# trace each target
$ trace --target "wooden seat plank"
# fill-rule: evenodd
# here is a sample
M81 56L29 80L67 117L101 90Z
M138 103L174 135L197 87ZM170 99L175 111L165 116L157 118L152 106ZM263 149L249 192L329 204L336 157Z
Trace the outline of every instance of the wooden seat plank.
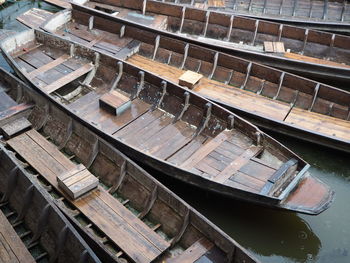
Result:
M263 188L266 182L266 181L261 180L254 177L238 171L237 172L226 180L225 183L225 185L227 181L233 181L251 188L252 189L256 190L258 193Z
M66 75L43 88L44 91L49 94L57 90L65 85L89 72L93 69L93 65L91 63L87 63L78 69Z
M9 262L13 263L17 262L19 263L24 262L32 263L36 262L24 244L11 225L1 210L0 212L0 262Z
M45 0L45 2L49 3L56 6L60 7L64 9L70 9L71 7L71 5L68 0Z
M293 108L292 110L286 119L285 122L292 124L292 125L301 127L301 128L327 135L333 137L348 141L350 141L350 121L348 121L320 114L297 108Z
M68 60L69 56L69 55L66 54L56 59L51 61L51 62L44 65L29 73L28 72L28 77L32 79L41 73L43 73L63 63L67 60Z
M230 163L223 171L214 178L214 182L215 181L219 183L223 183L238 171L242 167L246 164L247 164L250 159L260 153L263 149L263 147L259 146L251 146L237 158Z
M215 137L204 144L188 159L181 165L181 168L186 169L186 168L195 167L196 164L211 152L217 148L217 147L231 136L232 135L228 132L223 131Z
M15 105L6 109L7 110L1 111L0 112L0 126L3 126L15 120L27 115L29 110L32 109L33 105L26 104L22 103L22 104Z
M17 119L4 125L0 127L1 130L4 134L7 139L12 137L30 128L31 128L31 124L25 117L21 117Z

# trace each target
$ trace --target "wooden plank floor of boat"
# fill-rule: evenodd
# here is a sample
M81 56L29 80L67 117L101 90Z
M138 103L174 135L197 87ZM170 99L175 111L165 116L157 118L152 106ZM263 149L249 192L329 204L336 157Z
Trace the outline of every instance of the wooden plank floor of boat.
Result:
M88 218L107 236L130 257L137 262L149 262L155 259L171 245L150 228L117 200L101 187L96 190L93 190L82 197L71 202L76 208ZM64 194L58 186L57 177L67 172L76 168L76 165L58 150L54 145L49 142L35 130L31 130L8 141L8 145L12 147L23 158L57 190Z
M35 261L14 229L1 210L0 211L0 262L7 262L14 263L19 262L17 263L23 262L34 263Z
M19 15L16 19L17 20L23 24L31 28L39 29L39 27L53 15L53 13L45 10L36 8L33 8Z
M346 131L350 130L350 122L348 121L293 107L292 111L289 104L258 95L252 92L242 90L220 82L203 77L193 90L198 92L202 95L222 102L258 115L289 123L316 132L344 140L350 140L350 133ZM185 71L169 65L155 61L140 55L136 54L128 59L129 63L155 73L168 80L177 83L179 78Z

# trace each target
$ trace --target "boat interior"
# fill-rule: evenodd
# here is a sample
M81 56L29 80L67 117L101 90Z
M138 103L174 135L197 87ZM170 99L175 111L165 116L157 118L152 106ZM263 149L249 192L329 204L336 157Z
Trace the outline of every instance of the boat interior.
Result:
M72 112L121 143L130 150L135 150L144 157L172 166L176 171L206 183L238 190L241 194L257 194L274 202L286 197L290 189L283 191L290 182L299 178L301 170L307 166L305 162L267 135L262 133L255 127L242 119L196 95L190 91L163 80L126 63L118 62L113 58L43 32L29 30L3 42L3 49L13 57L15 63L28 78L42 90L66 105ZM296 160L287 176L280 176L277 183L269 181L290 159ZM115 98L124 103L117 105L107 102ZM272 186L266 193L266 185Z
M43 27L46 31L52 32L96 50L125 60L129 63L154 73L174 83L178 83L182 75L188 71L198 74L199 81L189 87L194 91L227 107L240 110L261 117L320 134L336 140L350 142L350 136L348 130L350 126L350 93L339 89L277 70L242 59L165 37L114 21L107 20L107 18L92 16L80 9L79 6L73 5L73 11L65 11L48 21Z
M348 1L330 0L332 1L318 0L307 0L303 1L291 0L282 0L284 1L276 0L271 1L255 0L254 1L248 0L239 1L233 0L159 0L155 0L161 2L168 2L177 4L194 6L199 8L219 10L229 11L241 14L260 15L279 18L282 19L305 19L313 21L332 22L350 22L350 10Z
M52 202L44 191L37 186L33 179L27 177L26 173L15 161L14 153L5 148L1 143L0 148L0 194L1 198L0 203L0 262L98 262L99 261L86 244L73 228L68 221Z
M118 1L110 0L98 0L94 1L87 1L84 6L121 18L128 20L150 27L171 32L191 38L204 43L235 50L240 49L253 54L260 54L266 56L270 56L288 61L301 61L322 66L337 67L350 69L350 38L347 36L340 35L260 20L223 13L210 10L203 10L192 7L183 7L179 5L170 5L166 3L151 0L145 1L136 1L122 0Z
M91 246L97 248L96 253L104 262L114 260L122 262L152 262L193 262L197 260L208 260L218 262L235 261L256 262L239 245L152 177L146 172L74 119L23 84L18 85L11 83L12 88L7 90L13 101L17 100L20 106L31 106L23 112L13 112L11 116L21 114L28 118L33 128L6 139L6 150L11 152L15 159L26 171L30 177L41 185L52 197L59 206L83 232L95 241ZM97 188L87 190L80 198L73 198L68 195L66 189L59 185L58 178L83 167L85 172L84 177L93 175L99 182ZM73 180L83 180L79 174Z

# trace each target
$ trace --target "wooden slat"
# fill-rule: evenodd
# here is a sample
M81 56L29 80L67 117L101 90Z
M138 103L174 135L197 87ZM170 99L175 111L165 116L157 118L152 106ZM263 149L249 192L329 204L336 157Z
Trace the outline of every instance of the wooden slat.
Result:
M294 53L289 52L285 52L284 55L284 57L291 59L308 62L310 63L319 64L327 66L337 67L346 68L350 68L350 65L348 65L340 63L322 59L311 57Z
M298 127L329 136L337 138L344 140L350 141L350 121L348 121L320 114L297 108L293 108L288 116L285 121L286 122Z
M20 263L22 262L32 263L36 262L21 240L1 210L0 212L0 262L7 262L14 263L16 262Z
M48 85L45 87L43 87L43 90L48 93L48 94L53 92L67 84L73 81L87 73L93 69L93 64L92 66L89 62L78 69L70 73Z
M17 105L17 104L6 92L2 91L0 91L0 112L6 110L10 107ZM4 88L6 88L5 86Z
M228 139L230 135L229 133L224 131L208 142L202 145L202 147L198 149L195 153L182 164L181 167L185 169L188 168L193 167L201 160L216 148L227 139Z
M31 28L37 29L49 18L53 15L53 13L48 11L36 8L33 8L23 13L16 18L16 20L17 20L23 24Z
M263 150L263 147L259 146L252 146L249 148L236 159L232 162L221 172L214 179L215 181L219 183L223 183L238 171L242 167L249 162L249 160Z
M49 63L46 64L27 74L30 79L31 79L42 73L43 73L65 62L69 57L69 55L65 54L60 57L54 60Z
M197 241L188 248L181 254L177 257L169 260L169 263L191 263L195 262L204 255L212 248L215 247L213 243L207 239L203 237Z
M68 0L43 0L46 2L62 8L65 9L70 9L71 7L71 5Z

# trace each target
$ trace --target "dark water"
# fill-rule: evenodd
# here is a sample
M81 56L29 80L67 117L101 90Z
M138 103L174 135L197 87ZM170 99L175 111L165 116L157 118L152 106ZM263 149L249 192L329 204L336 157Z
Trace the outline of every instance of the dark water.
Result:
M350 201L350 155L344 154L310 144L273 134L272 135L301 156L312 165L310 173L328 184L336 193L335 201L329 209L320 215L312 216L278 211L227 199L192 188L177 182L157 173L157 178L164 183L211 220L263 262L311 262L326 263L330 262L349 263L350 259ZM57 9L47 4L36 1L20 1L10 5L0 12L0 28L19 31L26 28L14 19L21 13L33 7L43 8L50 11L56 11ZM0 66L8 67L0 57Z

